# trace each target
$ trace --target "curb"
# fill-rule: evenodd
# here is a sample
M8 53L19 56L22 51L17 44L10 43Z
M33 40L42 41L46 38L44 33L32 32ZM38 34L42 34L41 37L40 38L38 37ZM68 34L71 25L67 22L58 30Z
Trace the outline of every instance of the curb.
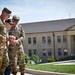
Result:
M75 75L75 74L64 73L52 72L47 71L35 70L26 68L25 71L27 73L33 74L36 75Z

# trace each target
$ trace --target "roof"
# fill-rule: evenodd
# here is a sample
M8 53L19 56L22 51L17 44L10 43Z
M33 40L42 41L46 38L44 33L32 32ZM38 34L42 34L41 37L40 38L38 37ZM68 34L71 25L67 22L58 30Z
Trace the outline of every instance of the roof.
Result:
M72 26L75 24L75 18L71 18L69 19L63 19L57 20L47 21L37 22L27 23L23 23L21 24L23 27L25 31L25 33L31 33L44 32L48 32L52 31L50 32L55 31L63 31Z

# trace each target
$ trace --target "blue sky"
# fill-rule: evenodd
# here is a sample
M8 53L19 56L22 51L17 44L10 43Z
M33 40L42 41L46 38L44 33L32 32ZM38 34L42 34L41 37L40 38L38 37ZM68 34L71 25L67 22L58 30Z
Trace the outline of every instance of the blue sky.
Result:
M1 10L5 7L6 7L12 10L12 15L19 15L21 19L20 18L20 23L36 22L41 21L46 21L60 19L75 18L75 0L0 0L0 12L1 14Z

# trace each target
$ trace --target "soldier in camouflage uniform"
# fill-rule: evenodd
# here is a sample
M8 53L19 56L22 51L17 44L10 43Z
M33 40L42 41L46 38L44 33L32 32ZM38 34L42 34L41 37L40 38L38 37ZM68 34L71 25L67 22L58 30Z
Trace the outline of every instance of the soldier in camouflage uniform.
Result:
M0 15L0 75L3 75L6 67L8 63L7 52L6 50L7 50L7 47L5 46L5 48L4 48L4 43L6 43L6 27L5 27L5 23L3 22L6 20L10 17L11 11L9 9L5 8L2 11L1 15ZM3 51L5 51L3 52ZM1 39L2 38L2 39ZM3 54L2 53L3 53ZM2 56L3 55L3 56Z
M10 41L8 55L9 53L9 58L11 67L11 71L13 75L16 75L17 71L17 66L19 65L19 70L21 73L21 75L24 75L25 67L25 62L24 55L23 44L22 43L24 38L25 40L25 33L21 25L18 23L20 18L18 16L14 15L12 19L12 23L13 23L12 27L9 31L9 35ZM17 64L18 62L18 65Z

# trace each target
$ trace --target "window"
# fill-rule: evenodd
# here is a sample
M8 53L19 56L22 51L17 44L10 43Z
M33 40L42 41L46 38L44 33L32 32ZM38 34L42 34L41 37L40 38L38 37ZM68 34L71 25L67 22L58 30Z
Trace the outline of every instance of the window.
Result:
M31 39L32 38L28 37L28 44L31 44Z
M52 56L52 50L50 50L52 49L48 50L48 56Z
M46 51L47 50L43 49L43 56L46 56Z
M61 48L58 48L58 55L61 56L62 54Z
M47 41L49 45L51 42L51 36L47 36Z
M35 55L37 54L37 50L35 48L33 51Z
M63 42L67 42L67 36L65 35L63 35Z
M36 44L36 37L33 37L33 44Z
M42 42L43 44L46 43L46 38L44 37L42 37Z
M64 48L64 55L67 55L67 50L68 49Z
M67 52L64 52L64 55L67 55Z
M61 41L61 36L57 36L57 42L60 43Z
M32 54L32 50L30 48L28 51L28 54L31 58Z

